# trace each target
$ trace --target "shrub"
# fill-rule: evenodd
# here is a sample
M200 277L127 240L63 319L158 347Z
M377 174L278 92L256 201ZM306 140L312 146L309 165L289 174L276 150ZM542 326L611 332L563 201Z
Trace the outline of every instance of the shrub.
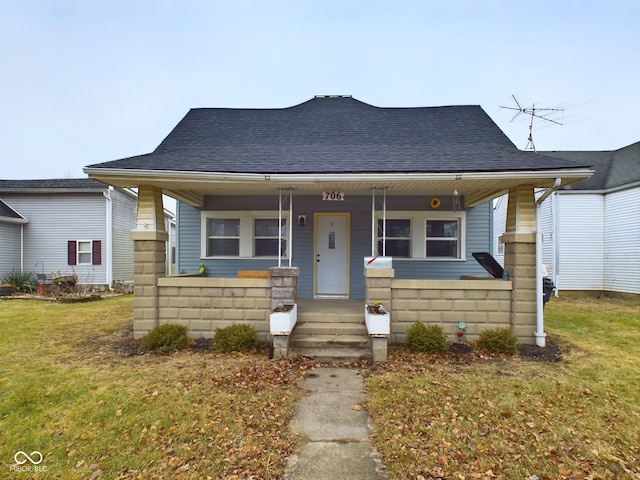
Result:
M164 324L154 328L141 338L142 343L147 350L164 353L182 349L188 346L189 340L187 333L187 327L182 325L172 324Z
M425 325L416 321L407 329L406 336L406 343L409 349L416 352L439 353L448 349L448 340L441 327L437 325Z
M223 352L227 352L248 350L256 346L258 342L257 330L250 324L235 324L216 330L212 344L212 348L217 351Z
M483 351L489 353L514 355L517 351L517 347L518 341L516 336L511 332L509 328L498 328L481 331L478 342L478 347Z
M8 273L3 277L2 282L13 287L16 292L31 293L37 290L38 286L38 282L37 275L33 272L21 272L13 271Z

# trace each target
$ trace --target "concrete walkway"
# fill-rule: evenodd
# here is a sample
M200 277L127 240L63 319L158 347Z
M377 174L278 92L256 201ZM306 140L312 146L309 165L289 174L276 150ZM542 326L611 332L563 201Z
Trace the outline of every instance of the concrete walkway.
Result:
M290 424L292 431L300 436L303 443L299 453L290 457L284 480L380 480L386 478L381 472L381 462L369 440L372 431L368 414L363 406L365 399L362 378L357 370L345 368L321 367L310 372L304 382L304 388L311 392L296 408L296 413Z

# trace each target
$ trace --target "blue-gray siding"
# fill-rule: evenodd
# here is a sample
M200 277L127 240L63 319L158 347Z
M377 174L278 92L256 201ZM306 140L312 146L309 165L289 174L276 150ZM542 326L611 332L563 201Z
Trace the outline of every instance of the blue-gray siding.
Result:
M317 196L298 196L293 198L293 252L292 265L299 267L298 294L301 299L313 297L314 247L314 213L331 212L350 212L350 298L364 298L363 258L371 254L371 196L351 196L342 202L326 202ZM467 210L466 223L466 261L450 261L406 260L394 259L395 277L403 279L458 279L463 275L487 275L470 254L477 251L491 251L491 222L492 210L489 202L475 208ZM178 213L178 273L196 272L201 262L205 263L208 277L236 277L239 269L263 270L275 266L277 261L272 259L201 259L201 211L178 201L177 207ZM208 197L202 210L209 211L254 210L278 210L278 197ZM427 209L424 197L387 197L387 211L418 211ZM298 215L306 215L307 222L306 226L298 226L296 220Z

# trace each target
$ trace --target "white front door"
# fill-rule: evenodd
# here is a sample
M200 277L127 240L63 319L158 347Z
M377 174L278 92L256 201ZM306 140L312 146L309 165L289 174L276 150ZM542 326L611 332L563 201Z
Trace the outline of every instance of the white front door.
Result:
M316 214L314 223L315 227L315 296L321 296L348 297L349 254L348 236L349 222L349 213L342 214Z

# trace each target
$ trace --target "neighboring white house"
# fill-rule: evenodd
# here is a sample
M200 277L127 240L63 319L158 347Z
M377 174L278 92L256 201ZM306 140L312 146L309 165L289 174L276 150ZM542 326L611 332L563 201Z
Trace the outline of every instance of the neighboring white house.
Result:
M129 235L135 224L137 197L134 191L114 188L89 179L56 179L52 180L0 180L0 278L10 271L31 271L44 276L75 274L80 284L111 286L114 281L133 282L133 243Z
M541 207L541 222L543 237L543 263L550 266L550 272L558 291L607 291L640 294L640 141L615 151L558 151L540 152L544 155L592 163L596 173L590 178L570 185L556 191L544 201ZM498 262L503 263L503 254L498 238L504 232L507 201L506 196L496 200L494 207L494 256Z

